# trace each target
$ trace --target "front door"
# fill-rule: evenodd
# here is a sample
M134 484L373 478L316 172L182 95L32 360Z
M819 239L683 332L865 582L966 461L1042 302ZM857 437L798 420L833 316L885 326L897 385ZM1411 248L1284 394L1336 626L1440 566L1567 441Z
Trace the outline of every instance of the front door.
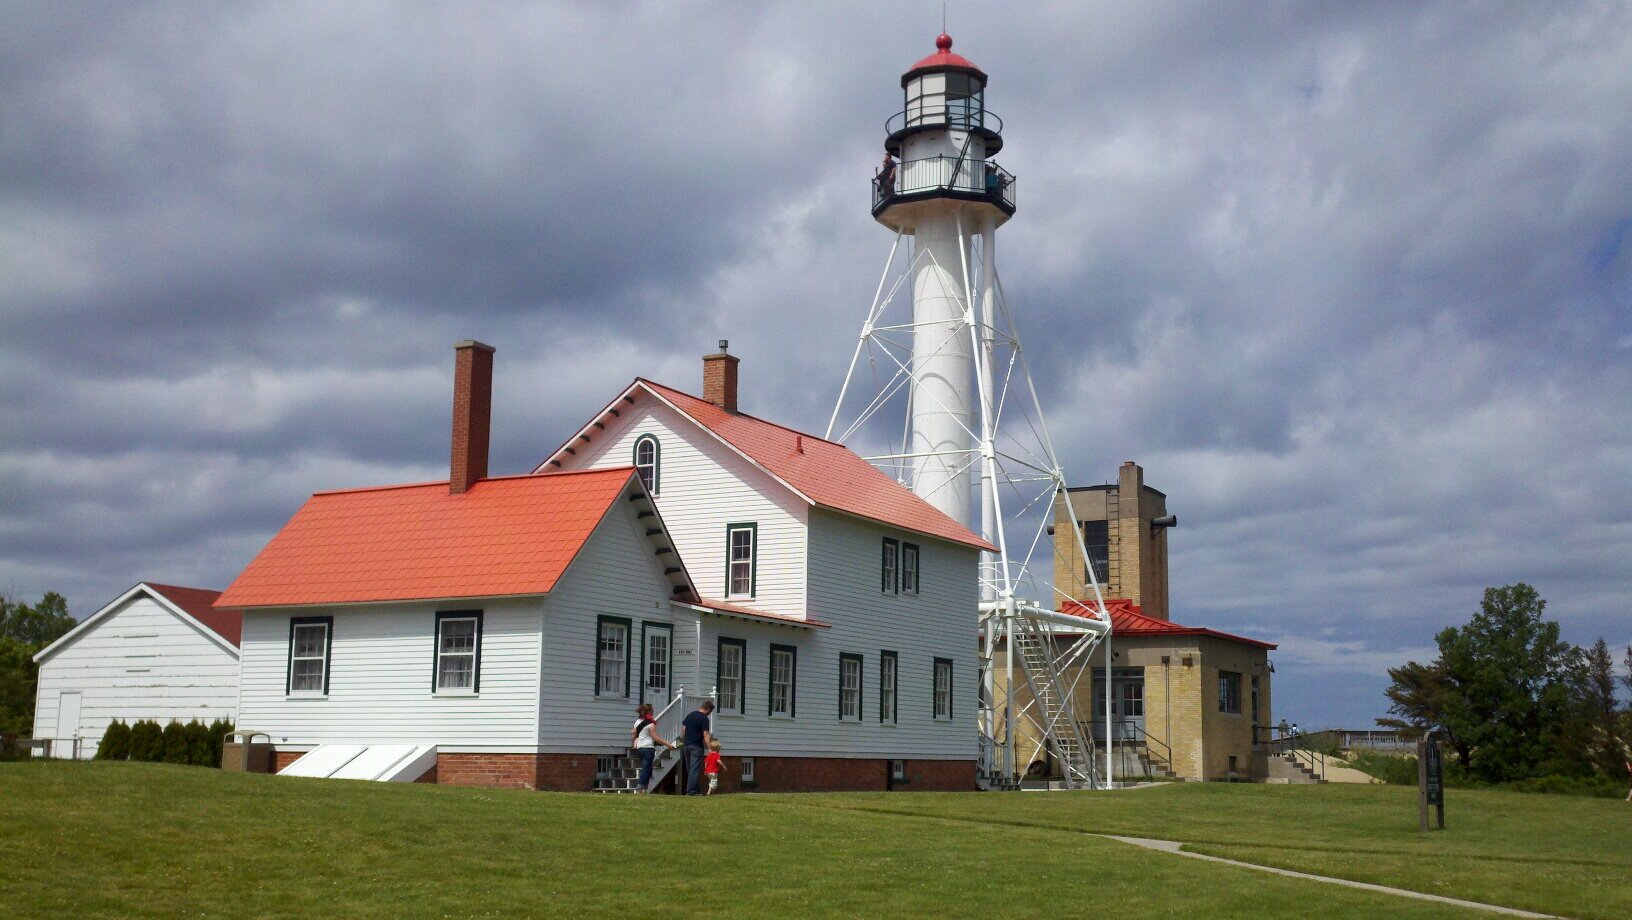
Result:
M74 739L78 736L80 725L81 694L77 692L66 692L59 695L58 713L52 748L53 756L61 758L72 758L76 756Z
M642 701L651 705L659 712L666 706L672 697L672 627L666 624L646 623L643 627L644 636L643 657Z
M1144 676L1142 668L1118 668L1113 671L1112 698L1113 740L1135 740L1141 737L1144 724ZM1095 739L1103 744L1105 736L1105 683L1103 678L1095 679L1093 691L1093 722Z

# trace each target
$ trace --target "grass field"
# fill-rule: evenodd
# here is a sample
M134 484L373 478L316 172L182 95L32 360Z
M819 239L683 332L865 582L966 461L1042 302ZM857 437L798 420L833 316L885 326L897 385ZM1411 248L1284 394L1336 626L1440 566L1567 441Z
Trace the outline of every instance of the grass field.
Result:
M1102 912L1119 917L1475 917L1489 914L1145 851L1087 834L1101 832L1184 840L1199 852L1571 916L1623 919L1632 913L1632 806L1604 800L1472 791L1451 796L1446 833L1418 835L1411 790L1380 786L1324 787L1176 785L1110 794L868 794L724 797L715 799L604 797L233 775L207 769L139 764L0 763L0 912L15 916L397 916L906 917L927 916L1060 917Z

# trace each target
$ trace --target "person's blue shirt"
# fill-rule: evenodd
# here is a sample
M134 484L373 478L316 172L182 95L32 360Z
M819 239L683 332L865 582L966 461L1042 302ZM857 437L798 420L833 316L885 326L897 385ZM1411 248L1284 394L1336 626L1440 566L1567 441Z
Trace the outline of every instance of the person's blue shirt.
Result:
M710 729L710 717L699 709L688 714L682 722L683 732L683 743L687 746L704 747L704 732Z

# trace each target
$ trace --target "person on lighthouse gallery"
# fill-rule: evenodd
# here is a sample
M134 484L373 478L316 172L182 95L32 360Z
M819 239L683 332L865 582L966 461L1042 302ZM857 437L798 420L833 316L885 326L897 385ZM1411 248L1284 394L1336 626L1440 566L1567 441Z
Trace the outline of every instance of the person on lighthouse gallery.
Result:
M711 714L714 708L713 700L704 699L698 709L688 714L682 722L682 735L687 782L686 795L702 795L703 766L708 746L713 739L711 728Z

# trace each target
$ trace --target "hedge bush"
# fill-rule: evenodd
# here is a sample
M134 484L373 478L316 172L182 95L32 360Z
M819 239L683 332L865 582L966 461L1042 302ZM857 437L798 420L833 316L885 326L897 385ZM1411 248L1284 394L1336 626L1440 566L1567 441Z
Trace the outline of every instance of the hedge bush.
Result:
M129 758L134 761L151 762L163 761L164 751L163 729L153 720L140 720L131 726Z
M95 757L101 760L126 760L130 757L131 728L122 721L116 719L109 724L100 742Z
M207 765L219 768L222 760L224 740L234 731L234 724L224 719L217 719L208 728L210 758Z
M210 732L208 726L195 718L185 725L185 733L188 757L186 763L197 766L212 766L212 760L210 753Z
M162 762L174 764L186 764L190 762L190 753L186 729L179 721L173 720L164 727L162 735Z

